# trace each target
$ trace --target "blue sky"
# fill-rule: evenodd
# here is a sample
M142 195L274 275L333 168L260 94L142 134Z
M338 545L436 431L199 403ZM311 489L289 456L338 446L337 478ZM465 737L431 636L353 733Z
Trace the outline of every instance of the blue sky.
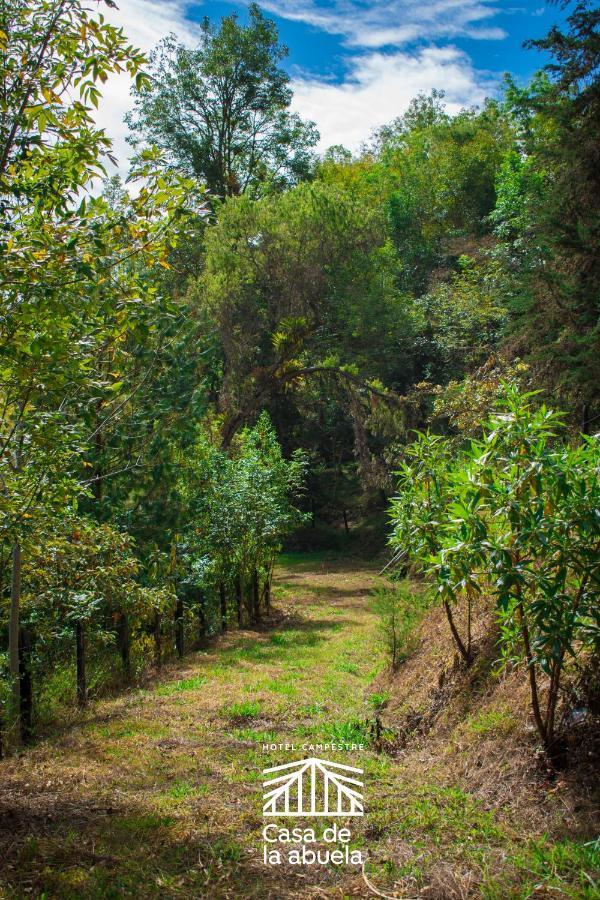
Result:
M509 71L526 80L540 66L539 52L525 50L522 45L526 39L545 35L553 23L562 19L557 6L535 0L513 0L481 0L474 2L393 2L303 2L280 0L268 0L260 6L276 22L281 39L291 51L285 67L293 75L331 78L340 83L345 79L347 60L357 52L377 48L389 54L400 48L415 51L421 46L433 43L438 46L455 45L468 54L477 69L499 73ZM190 6L188 12L189 18L198 19L205 15L216 21L235 10L242 21L246 20L247 3L219 1Z
M437 88L445 89L448 109L452 112L466 106L481 104L485 97L498 93L504 72L512 72L519 81L526 81L545 61L541 53L521 47L525 39L544 36L552 24L564 18L557 7L542 0L321 0L265 0L259 5L277 24L281 39L290 49L285 65L291 77L294 91L294 108L303 116L315 121L321 133L320 150L338 142L356 150L374 129L401 114L415 94ZM184 0L119 0L120 11L108 14L123 26L133 43L148 51L170 30L191 47L197 38L199 21L205 16L216 21L234 11L245 21L248 5L234 0L191 2ZM127 155L122 117L130 104L126 80L122 78L108 84L100 119L114 139L118 156Z

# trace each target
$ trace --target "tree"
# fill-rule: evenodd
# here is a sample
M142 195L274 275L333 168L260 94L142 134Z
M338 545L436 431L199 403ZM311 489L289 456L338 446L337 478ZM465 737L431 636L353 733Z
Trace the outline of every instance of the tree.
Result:
M253 201L248 197L234 198L222 208L218 224L207 233L206 269L192 290L209 326L218 333L222 364L219 406L224 417L223 436L225 444L266 405L295 386L301 389L306 380L322 379L386 397L384 390L370 389L366 382L385 365L395 369L395 349L406 324L401 299L393 285L393 258L385 241L385 225L380 209L365 207L361 197L330 184L304 184L279 196Z
M206 19L202 22L200 45L192 50L178 43L173 34L164 39L150 57L151 83L134 91L136 109L128 118L133 146L138 148L145 143L154 144L167 152L172 165L206 183L211 192L222 197L248 192L258 195L305 178L310 170L310 150L319 138L313 123L305 123L289 110L292 95L288 76L278 65L288 52L279 42L275 24L264 17L254 2L249 8L248 26L239 25L236 15L224 17L218 30Z
M411 461L401 469L400 492L390 508L394 527L390 543L418 564L434 580L447 614L454 642L467 665L472 661L471 626L473 603L477 598L485 609L487 596L495 601L495 615L500 626L500 652L505 661L522 662L528 677L534 721L545 747L553 753L556 736L556 720L561 688L569 658L585 661L600 650L600 625L597 602L600 587L599 440L584 435L577 446L567 446L563 416L542 406L534 409L531 394L520 395L515 386L505 386L496 410L485 424L482 438L458 450L447 439L421 435L408 452ZM459 609L465 624L461 634L451 610Z
M141 88L143 56L130 45L120 29L90 16L81 0L20 0L10 6L3 5L0 20L0 199L4 220L1 238L0 293L4 313L0 325L0 432L1 540L12 544L12 582L9 639L15 710L19 710L18 643L22 544L36 523L71 504L84 487L76 461L87 436L82 428L81 403L87 386L116 381L97 361L105 361L134 326L141 296L153 296L132 261L142 256L150 267L162 262L178 231L175 223L188 187L173 178L170 183L154 169L155 155L148 154L140 162L139 175L145 180L138 194L114 211L104 197L89 197L95 179L103 173L103 160L110 155L110 140L93 122L92 111L98 102L99 86L111 72L127 71Z
M248 622L253 623L260 617L261 601L268 603L275 556L281 548L281 540L304 518L295 505L302 490L306 466L303 454L297 451L289 461L284 458L273 427L267 414L263 412L254 426L246 428L238 435L229 455L219 448L200 429L194 448L181 460L180 491L189 513L183 537L187 570L197 575L197 589L205 594L218 588L222 598L233 586L236 594L238 623L243 617L242 601L245 593ZM221 613L222 627L227 624L226 606Z
M174 608L174 593L168 589L143 587L138 580L140 566L130 537L109 525L101 525L80 516L67 514L58 522L53 522L50 529L41 529L29 546L23 572L23 619L32 637L32 663L41 684L57 665L68 664L75 655L77 700L79 706L85 706L88 698L89 668L91 660L102 666L111 652L118 649L124 678L128 680L131 673L131 647L136 638L147 633L156 612Z
M539 382L562 397L565 407L571 406L578 426L588 434L600 414L599 397L600 371L598 367L600 271L598 248L600 241L600 77L600 14L596 4L584 0L559 3L562 8L572 7L565 31L555 26L544 39L528 42L528 46L546 51L553 59L528 87L520 89L509 80L505 104L516 126L518 143L501 171L498 188L500 201L494 214L498 232L504 243L507 263L514 271L518 266L522 287L514 307L515 321L513 342L522 356L528 354Z

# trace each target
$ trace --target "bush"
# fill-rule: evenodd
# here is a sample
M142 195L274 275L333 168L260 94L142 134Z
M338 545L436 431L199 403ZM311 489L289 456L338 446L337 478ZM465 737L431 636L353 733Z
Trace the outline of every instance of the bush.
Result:
M598 439L582 436L577 446L569 446L562 416L542 406L534 410L531 394L520 396L515 387L507 387L499 408L484 427L483 438L455 453L451 441L422 434L408 452L409 459L400 472L400 495L392 502L392 546L408 555L437 584L438 594L445 608L454 642L468 665L471 661L471 606L479 598L493 597L501 632L500 645L504 661L525 662L535 723L547 748L554 743L557 706L566 659L597 652L600 647L600 617L597 602L600 585L600 481L600 445ZM459 604L466 605L466 632L459 633L452 610ZM544 692L541 687L542 676L548 684Z

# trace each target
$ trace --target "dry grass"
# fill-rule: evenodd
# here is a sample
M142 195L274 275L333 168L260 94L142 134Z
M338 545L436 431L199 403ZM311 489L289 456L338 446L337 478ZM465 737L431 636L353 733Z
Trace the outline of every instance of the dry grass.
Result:
M387 675L368 596L378 581L372 570L353 562L313 560L279 569L275 586L276 613L258 630L229 633L207 651L193 654L125 695L93 704L77 725L0 764L0 852L3 858L0 896L60 898L297 898L372 897L358 870L328 868L293 870L264 866L261 853L261 769L298 756L262 751L262 743L370 739L364 722L375 715L367 697L375 690L391 694L384 723L399 732L411 711L428 724L407 737L394 756L378 754L372 746L357 754L332 753L330 757L365 768L367 815L354 830L357 843L370 851L369 878L386 894L431 897L592 897L585 875L591 853L578 842L590 836L591 797L567 775L551 784L541 776L526 715L519 714L517 679L491 680L484 658L466 692L456 690L463 675L452 667L443 621L435 611L426 619L417 649L392 682Z

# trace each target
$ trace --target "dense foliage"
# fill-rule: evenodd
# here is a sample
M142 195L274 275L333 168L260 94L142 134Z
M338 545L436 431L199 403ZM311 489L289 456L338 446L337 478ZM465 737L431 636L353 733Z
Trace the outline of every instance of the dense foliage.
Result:
M530 683L533 713L540 735L548 747L552 746L563 671L568 657L595 658L600 650L600 620L597 600L600 589L600 450L597 439L586 438L574 448L560 440L565 429L561 416L543 406L533 410L529 398L511 389L484 428L482 437L458 452L446 439L422 434L408 451L409 459L401 468L398 497L392 502L393 544L435 581L457 649L468 665L473 657L471 625L474 604L484 605L493 599L500 630L499 647L506 662L525 661ZM549 677L545 709L541 708L541 677ZM464 633L455 620L459 614Z
M574 3L563 33L556 28L540 43L553 62L524 89L509 81L500 97L450 116L441 90L419 96L356 155L339 146L315 157L316 129L291 113L291 90L275 25L253 4L244 25L233 15L201 26L199 45L189 49L167 35L147 62L101 14L102 0L18 0L0 12L0 201L3 213L0 270L0 637L2 728L13 742L28 736L49 697L87 696L231 625L250 626L268 609L274 558L286 540L298 548L354 547L375 555L386 545L386 508L400 468L402 493L393 503L395 547L410 554L438 585L459 653L471 663L470 609L495 602L505 658L527 664L537 725L547 745L553 741L560 687L570 654L584 661L597 650L593 598L597 585L596 426L600 412L598 360L598 196L598 13L587 0ZM109 139L93 122L106 77L125 70L132 78L131 141L137 151L129 180L100 181L111 153ZM398 661L397 610L383 602L394 660ZM502 383L510 406L487 426ZM564 419L545 410L562 406Z
M201 39L198 48L190 49L178 43L174 35L165 37L150 57L151 85L137 86L135 111L129 118L134 146L146 141L166 150L173 165L202 180L213 193L223 197L245 193L262 194L298 181L310 173L312 148L319 138L314 123L306 123L289 111L292 96L288 75L277 65L287 54L287 48L279 44L275 23L265 18L256 4L249 5L249 25L240 27L235 14L224 18L219 29L214 28L206 17L201 24Z

